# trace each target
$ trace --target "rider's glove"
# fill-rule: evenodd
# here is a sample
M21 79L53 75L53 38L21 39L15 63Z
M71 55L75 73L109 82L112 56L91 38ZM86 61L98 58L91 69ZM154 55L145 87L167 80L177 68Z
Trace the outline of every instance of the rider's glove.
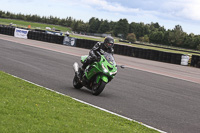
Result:
M93 52L95 51L91 51L90 54L91 57L95 60L97 60L98 59L95 53Z

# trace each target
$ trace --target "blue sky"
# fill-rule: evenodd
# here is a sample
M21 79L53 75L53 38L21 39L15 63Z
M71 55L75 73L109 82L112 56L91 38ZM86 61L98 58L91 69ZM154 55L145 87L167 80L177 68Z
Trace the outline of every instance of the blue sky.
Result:
M110 21L117 21L122 18L126 18L129 22L129 23L134 22L144 22L145 24L153 22L158 22L162 26L163 26L167 29L173 29L177 25L181 25L184 31L188 33L200 34L200 0L1 0L0 10L14 12L12 13L32 14L36 14L42 16L56 16L61 18L72 17L78 20L82 20L87 23L91 17L95 17L101 19L106 19Z

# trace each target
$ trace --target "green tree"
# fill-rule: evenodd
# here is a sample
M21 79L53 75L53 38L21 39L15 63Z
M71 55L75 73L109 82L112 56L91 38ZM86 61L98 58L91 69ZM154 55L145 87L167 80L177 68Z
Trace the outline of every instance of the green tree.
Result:
M194 46L194 34L190 34L186 36L185 35L184 41L182 47L186 48L190 48Z
M77 21L75 22L74 22L72 26L72 30L75 31L80 32L78 30L79 22Z
M134 22L132 22L129 27L129 33L133 33L137 36L135 37L138 38L141 36L141 29L139 24Z
M109 24L107 20L106 20L102 22L98 30L98 33L105 33L110 31L110 27Z
M160 42L161 44L164 38L164 33L161 31L155 31L151 33L149 37L150 42L154 43L158 43L159 44Z
M89 26L89 24L87 23L85 23L81 21L80 23L79 21L78 27L78 31L81 32L87 32L87 30Z
M175 32L170 30L169 29L168 41L171 46L175 46L176 45L175 42Z
M197 49L200 43L200 35L195 35L194 40L194 47L193 45L192 49Z
M166 45L170 45L169 40L169 33L170 31L169 30L167 31L162 32L164 33L164 35L163 39L162 44Z
M149 42L149 38L148 35L145 35L144 38L144 42Z
M116 24L114 28L114 32L113 30L115 36L119 36L117 35L120 34L122 35L122 38L126 38L127 35L129 30L129 24L127 20L128 19L120 19Z
M96 18L92 17L89 21L89 25L88 32L93 33L97 33L100 25L100 22L98 18Z
M198 45L197 45L196 49L199 50L200 50L200 44Z
M114 31L114 28L116 24L117 23L112 21L109 23L110 31Z
M176 25L174 29L169 31L168 41L170 45L171 45L179 47L183 46L184 44L185 39L187 35L184 31L183 33L182 27L180 25Z
M185 37L186 35L186 33L184 33L181 26L180 25L176 25L173 31L174 33L175 44L178 46L182 45Z
M129 33L134 33L136 36L136 38L144 37L144 35L148 35L150 32L150 25L146 25L143 23L138 23L132 22L129 26Z

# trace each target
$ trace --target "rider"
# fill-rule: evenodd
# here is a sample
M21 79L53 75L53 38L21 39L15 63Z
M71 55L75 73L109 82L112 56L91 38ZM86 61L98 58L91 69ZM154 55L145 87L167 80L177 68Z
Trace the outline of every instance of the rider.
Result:
M114 48L113 50L114 44L114 40L113 38L109 36L110 37L107 37L105 38L103 43L101 42L97 42L91 50L90 49L89 55L84 62L82 68L82 73L88 65L93 63L93 62L97 60L97 52L101 53L102 55L104 52L111 53L113 54L114 52Z

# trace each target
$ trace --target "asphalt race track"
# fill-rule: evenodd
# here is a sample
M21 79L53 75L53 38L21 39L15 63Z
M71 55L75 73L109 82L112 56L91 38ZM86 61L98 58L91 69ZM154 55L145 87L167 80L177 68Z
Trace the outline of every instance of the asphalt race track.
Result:
M200 69L152 61L130 57L115 55L116 61L119 64L124 64L129 67L124 69L118 68L118 72L114 80L108 84L103 92L98 96L94 96L86 89L77 90L73 88L72 82L74 74L72 66L75 61L80 62L80 55L87 54L89 50L65 46L49 43L16 38L10 36L0 35L0 70L11 74L35 83L89 103L138 121L167 132L178 133L200 133Z

